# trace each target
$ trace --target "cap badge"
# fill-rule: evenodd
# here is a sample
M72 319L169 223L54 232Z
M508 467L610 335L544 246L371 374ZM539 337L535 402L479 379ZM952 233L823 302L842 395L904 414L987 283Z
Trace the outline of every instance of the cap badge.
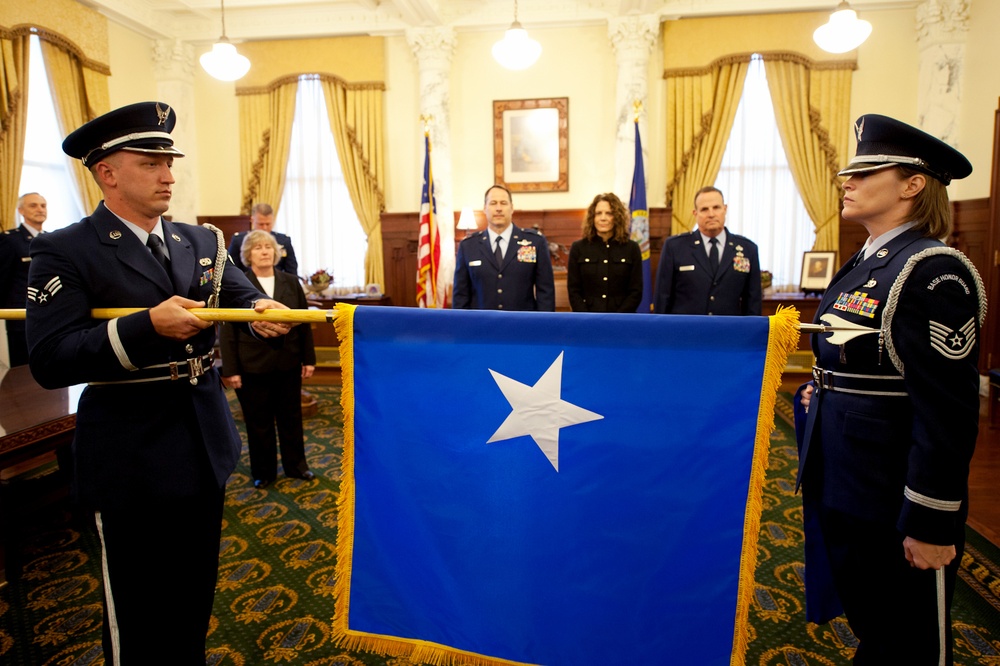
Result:
M109 236L112 240L116 240L120 239L122 235L120 231L116 230L112 230L109 234Z
M155 108L158 119L158 126L162 126L166 123L168 118L171 111L170 107L168 105L165 110L160 107L159 103L155 103Z
M883 258L889 254L888 250L884 248L882 248L876 253L876 257L881 259L882 258Z
M855 127L856 137L858 142L862 141L862 135L864 130L865 118L861 117L857 123L856 122Z

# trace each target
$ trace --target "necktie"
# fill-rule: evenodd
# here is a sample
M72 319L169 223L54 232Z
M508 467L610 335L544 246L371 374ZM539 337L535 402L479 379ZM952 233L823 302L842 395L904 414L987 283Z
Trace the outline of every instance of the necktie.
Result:
M153 256L169 275L169 259L166 254L162 239L158 236L154 234L149 234L146 245L150 250Z
M498 266L501 266L503 261L503 253L501 249L500 244L502 237L498 236L496 240L495 256Z
M717 238L711 238L709 242L711 246L709 254L709 265L713 274L717 272L719 266L720 258L718 243Z

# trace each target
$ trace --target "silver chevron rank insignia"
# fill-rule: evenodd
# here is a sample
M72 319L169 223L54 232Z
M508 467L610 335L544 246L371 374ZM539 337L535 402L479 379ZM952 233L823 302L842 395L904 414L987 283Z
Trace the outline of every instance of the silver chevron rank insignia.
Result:
M957 330L951 329L946 326L934 321L929 322L930 341L931 347L948 359L957 360L964 358L971 352L975 342L975 320L972 318Z
M55 276L46 283L44 287L40 289L28 286L27 295L28 300L43 306L47 304L62 287L61 281L59 276Z

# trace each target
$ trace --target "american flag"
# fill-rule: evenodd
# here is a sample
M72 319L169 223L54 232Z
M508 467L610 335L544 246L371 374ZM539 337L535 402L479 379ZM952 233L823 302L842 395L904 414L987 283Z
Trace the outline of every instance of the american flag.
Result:
M438 290L438 274L441 257L441 245L437 219L432 170L430 158L431 150L429 135L425 130L425 155L420 215L420 224L416 294L417 306L429 308L446 307L446 297Z

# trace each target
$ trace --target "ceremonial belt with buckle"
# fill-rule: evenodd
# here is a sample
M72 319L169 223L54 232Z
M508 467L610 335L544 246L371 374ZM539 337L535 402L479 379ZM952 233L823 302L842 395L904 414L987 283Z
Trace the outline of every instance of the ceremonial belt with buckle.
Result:
M865 395L904 397L908 395L901 376L869 375L835 372L813 366L812 371L813 380L819 389Z
M191 358L181 361L154 365L136 370L137 378L113 381L97 381L87 383L92 386L139 383L143 383L168 380L173 381L187 378L192 385L198 384L198 378L206 373L214 364L214 354L205 355Z

